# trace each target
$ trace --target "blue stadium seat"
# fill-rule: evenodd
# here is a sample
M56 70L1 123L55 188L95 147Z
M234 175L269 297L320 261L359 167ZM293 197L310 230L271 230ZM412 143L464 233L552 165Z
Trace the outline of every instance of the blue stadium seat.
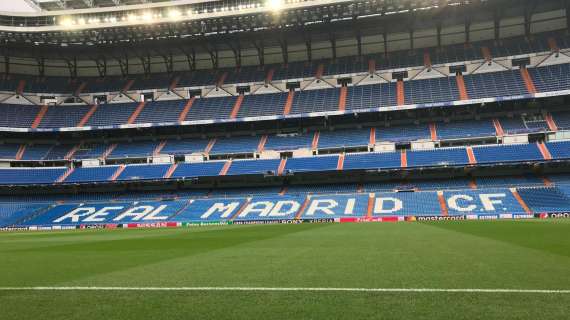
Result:
M86 126L102 127L109 126L126 124L128 120L138 106L138 103L111 103L99 105L96 111L92 115L87 122Z
M252 153L256 152L258 148L261 138L260 136L235 136L237 137L223 138L217 138L215 144L209 154L215 155L220 154L231 154Z
M353 110L375 108L393 106L397 106L397 91L395 82L390 83L376 84L372 85L350 86L347 89L347 95L345 109L348 110Z
M310 149L311 148L314 135L313 133L301 134L294 133L292 134L272 135L268 136L265 146L265 150L273 150L277 151L290 150L294 150L304 148Z
M376 141L380 142L384 141L393 142L407 141L426 140L431 140L431 133L428 124L422 124L420 125L401 126L385 127L378 127L376 130Z
M0 144L0 159L15 159L17 153L20 148L20 144L5 143L1 143L3 144Z
M212 161L214 162L194 163L180 163L177 167L172 176L172 178L187 178L209 176L218 176L222 169L226 161Z
M26 128L30 128L37 115L40 110L40 106L30 105L22 105L4 104L0 104L0 127Z
M165 144L160 153L162 154L175 155L188 155L193 153L197 153L204 152L208 143L208 139L188 138L184 138L182 139L168 139Z
M118 143L116 147L109 156L109 158L123 158L148 157L153 156L154 151L158 144L158 142L150 141L133 141L131 142L124 142Z
M285 171L298 172L304 172L327 171L332 171L337 169L337 166L339 157L337 154L332 156L319 156L300 158L291 158L287 160L285 167Z
M436 128L438 139L442 140L453 139L477 137L490 137L496 135L496 131L494 126L491 120L482 120L476 121L470 120L472 121L456 121L445 123L436 123Z
M186 116L186 121L210 120L221 119L229 119L232 110L237 98L235 97L217 97L213 98L199 98L194 101L192 107Z
M147 180L162 179L166 174L171 165L167 164L151 165L143 164L136 164L132 165L127 165L125 168L117 178L117 180L121 181L130 180Z
M237 160L233 161L226 175L239 175L262 174L267 174L272 171L272 174L276 174L280 163L280 159L264 159L260 160Z
M272 93L270 94L265 94L245 95L236 118L254 117L282 115L287 99L288 93Z
M514 96L528 94L523 80L519 70L511 70L509 71L505 71L488 73L465 75L464 80L467 92L470 99L476 99L497 97L501 97L506 95L510 96Z
M51 184L56 182L67 170L67 168L12 168L8 169L0 169L0 180L2 184L9 185L36 184Z
M156 124L161 123L177 123L179 117L187 102L187 100L166 100L164 101L151 101L146 103L143 109L136 119L134 123L152 123Z
M391 152L387 153L373 153L351 154L347 154L345 158L344 165L344 170L348 170L361 169L365 170L368 169L385 169L400 168L401 164L401 154L398 152Z
M331 130L323 130L319 132L318 148L321 149L344 148L357 147L364 147L368 146L370 138L370 128L364 129L340 130L329 131Z
M110 179L117 170L119 166L103 166L99 167L83 167L75 168L73 172L65 179L64 183L77 183L100 182L109 181Z
M454 77L443 77L438 78L418 80L404 81L404 88L405 104L425 104L443 102L448 102L460 100L459 97L459 92Z
M296 91L295 93L291 109L291 114L302 114L316 112L334 111L338 110L339 103L340 89L338 88L326 88L328 89Z
M555 187L536 187L534 188L518 188L517 190L520 196L526 204L533 212L538 213L570 212L570 198L557 188Z
M549 142L545 144L547 148L550 152L553 159L570 159L570 141L561 141L557 142Z
M74 105L70 106L49 106L45 115L40 123L39 128L55 128L72 127L76 127L91 107L86 105Z
M407 161L408 167L438 166L444 166L465 165L469 163L468 155L464 148L441 148L443 149L438 149L422 151L409 151L407 154Z
M536 144L521 144L519 145L508 145L490 146L474 147L473 151L478 164L487 163L512 162L537 161L544 160Z

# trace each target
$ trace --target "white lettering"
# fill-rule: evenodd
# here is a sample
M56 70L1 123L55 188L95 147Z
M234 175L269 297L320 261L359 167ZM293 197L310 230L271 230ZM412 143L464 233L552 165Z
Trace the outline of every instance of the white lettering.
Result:
M221 218L228 218L238 207L240 203L238 202L232 202L228 204L227 205L223 203L216 203L209 208L200 218L203 219L207 219L213 214L217 212L221 212Z
M472 211L476 209L476 205L472 204L462 207L458 202L458 200L473 201L473 197L466 195L452 195L448 200L448 207L452 209L461 212L468 212Z
M355 203L355 199L353 198L349 198L347 201L347 202L344 213L346 215L352 215L354 212Z
M148 214L154 210L153 206L146 205L144 206L139 206L131 208L127 210L112 220L117 221L119 221L127 217L132 217L132 221L137 221L141 219Z
M102 222L106 220L106 218L105 217L109 215L110 211L115 210L121 210L125 207L120 207L116 206L118 207L105 207L100 209L92 215L91 215L83 220L83 222Z
M305 214L305 215L310 216L314 215L317 211L319 211L325 214L330 215L334 215L335 213L330 209L332 209L338 206L338 204L335 200L329 199L319 199L315 200L312 200Z
M293 201L289 200L287 201L278 201L275 205L271 211L268 216L273 217L281 217L290 215L298 211L300 207L300 205L297 201ZM290 206L288 210L281 212L284 206Z
M167 208L167 205L161 205L158 207L148 215L142 219L145 220L164 220L168 219L168 216L157 216L157 214L158 214L166 208Z
M253 213L257 212L261 217L267 216L273 207L275 205L271 202L267 201L260 201L258 202L254 202L247 205L244 209L239 215L239 217L246 217L249 213Z
M397 212L403 208L403 204L401 200L396 198L386 197L388 198L377 198L375 202L374 211L374 213L379 214L384 214ZM389 208L385 208L385 202L391 202L393 207Z
M67 219L71 219L71 222L78 222L81 217L89 215L95 212L96 210L95 208L91 207L78 207L73 210L65 215L53 221L53 223L59 223Z
M505 198L507 194L501 193L503 194L480 194L479 196L483 205L484 209L487 211L495 211L496 209L494 205L502 204L504 202L501 200L492 198Z

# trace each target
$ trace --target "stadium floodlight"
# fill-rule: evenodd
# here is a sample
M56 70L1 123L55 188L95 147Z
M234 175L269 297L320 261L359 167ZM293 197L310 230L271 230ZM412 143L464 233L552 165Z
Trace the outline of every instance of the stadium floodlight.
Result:
M168 17L175 20L180 18L182 16L182 12L178 10L174 9L168 11Z
M144 20L146 22L151 22L153 20L153 16L151 12L147 11L146 11L144 12L143 12L141 16L142 20Z
M279 11L283 8L284 4L284 0L267 0L266 3L266 7L267 7L272 11Z
M64 17L60 22L60 25L66 27L70 27L74 25L75 24L74 20L68 17Z

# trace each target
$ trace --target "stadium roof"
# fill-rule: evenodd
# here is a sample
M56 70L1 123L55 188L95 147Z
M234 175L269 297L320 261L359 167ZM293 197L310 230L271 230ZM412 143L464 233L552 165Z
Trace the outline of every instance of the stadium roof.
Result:
M166 2L170 0L23 0L31 2L39 7L42 11L56 11L70 9L81 9L92 8L109 7L126 5L130 5L150 3L161 2Z

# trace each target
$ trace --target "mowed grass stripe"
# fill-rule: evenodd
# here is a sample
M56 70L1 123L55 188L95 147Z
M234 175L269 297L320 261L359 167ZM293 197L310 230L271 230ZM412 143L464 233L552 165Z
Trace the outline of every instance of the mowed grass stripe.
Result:
M570 301L570 255L570 221L463 221L387 224L324 224L240 226L168 229L66 231L47 233L0 234L0 288L1 319L164 319L190 316L201 319L367 319L565 319Z
M0 287L0 291L247 291L294 292L298 291L311 292L377 292L400 293L491 293L552 294L570 294L570 289L566 290L534 289L508 289L492 288L488 289L480 288L345 288L307 287L230 287Z
M531 223L514 221L510 222L465 222L401 224L354 224L278 225L245 227L237 226L203 232L208 229L112 230L99 230L101 238L93 239L94 232L85 233L92 239L84 242L80 236L74 241L54 241L49 248L42 247L49 238L38 239L37 248L31 243L12 243L4 241L0 253L0 286L7 287L268 287L401 288L463 288L570 289L570 279L566 277L570 260L567 256L519 245L524 234L529 236L534 234L537 248L550 246L555 238L562 239L556 244L566 248L570 247L564 238L568 233L570 225L566 224L560 229L554 228L558 223L547 221L533 224L536 228L522 228ZM498 241L492 237L480 236L487 233L487 228L511 241ZM61 240L60 233L54 233L55 238ZM443 228L444 224L452 229Z

